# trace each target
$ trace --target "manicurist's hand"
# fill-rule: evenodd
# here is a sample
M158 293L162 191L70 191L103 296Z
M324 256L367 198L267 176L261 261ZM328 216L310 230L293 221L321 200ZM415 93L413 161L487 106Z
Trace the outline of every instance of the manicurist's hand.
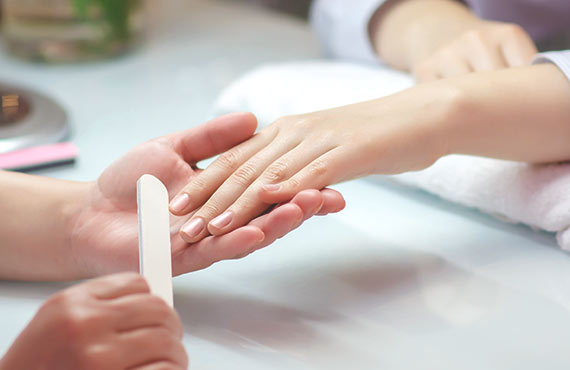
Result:
M258 123L253 115L239 113L218 118L198 127L156 139L138 146L111 165L89 189L88 194L72 225L70 241L71 250L83 271L90 277L123 270L138 270L138 240L136 190L136 181L144 173L153 174L164 183L172 197L201 173L197 166L197 162L223 152L251 137ZM344 207L344 200L338 192L328 189L322 191L308 190L299 194L289 202L254 220L258 213L243 223L242 227L223 237L208 237L195 244L190 245L180 236L179 229L189 220L188 216L171 218L173 274L177 275L204 268L217 261L242 257L273 242L298 226L306 219L316 214L325 214L338 211ZM196 196L190 192L190 200Z
M414 73L417 81L422 82L454 77L470 73L503 69L528 65L537 51L534 43L525 30L514 24L487 21L479 18L466 6L457 0L408 0L389 2L380 8L369 24L371 42L382 60L394 67Z
M136 147L114 163L94 182L84 183L59 180L0 171L0 278L27 280L75 280L128 270L138 272L138 228L136 194L136 182L140 176L146 173L156 176L165 184L172 198L202 171L196 166L197 162L229 149L252 136L257 124L252 114L236 114L218 118L198 127L149 141ZM344 206L344 198L335 190L325 189L321 191L309 190L299 193L289 202L256 219L247 220L242 227L223 237L208 237L191 246L177 232L190 216L171 217L171 237L173 273L177 275L206 267L220 260L238 258L270 244L298 226L305 220L314 215L340 211Z
M104 277L74 286L51 297L40 309L36 315L15 341L0 363L0 370L24 369L29 370L93 370L97 369L114 370L180 370L187 369L188 358L181 341L183 333L182 325L178 316L162 299L149 293L149 288L144 278L135 273L124 273Z
M434 52L419 60L412 66L412 71L417 81L423 82L452 77L474 72L488 71L528 65L533 57L537 52L536 46L528 34L519 25L497 22L479 21L472 26L438 48Z

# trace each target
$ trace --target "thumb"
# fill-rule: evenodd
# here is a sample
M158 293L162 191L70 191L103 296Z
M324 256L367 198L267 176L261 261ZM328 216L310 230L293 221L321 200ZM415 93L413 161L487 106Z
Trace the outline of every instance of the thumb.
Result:
M193 128L172 134L166 137L173 142L175 151L188 163L194 164L200 161L221 153L233 147L252 136L257 127L257 118L251 113L241 112L224 115Z

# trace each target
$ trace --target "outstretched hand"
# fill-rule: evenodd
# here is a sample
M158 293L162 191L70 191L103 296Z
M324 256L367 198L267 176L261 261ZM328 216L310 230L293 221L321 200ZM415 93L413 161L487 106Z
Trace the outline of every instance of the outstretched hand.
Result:
M70 240L73 255L80 269L87 277L127 270L138 271L138 238L136 192L136 182L142 174L152 174L164 183L172 197L202 171L196 166L198 162L230 149L253 135L257 125L255 117L244 112L220 117L197 127L149 141L134 148L104 171L98 180L91 184L82 210L73 222ZM230 233L219 237L209 236L194 244L189 244L181 238L179 230L191 216L171 217L171 235L173 274L177 275L204 268L217 261L242 257L273 242L297 227L306 219L316 214L324 214L340 211L344 206L344 200L338 192L329 189L319 190L306 190L299 193L288 203L279 206Z

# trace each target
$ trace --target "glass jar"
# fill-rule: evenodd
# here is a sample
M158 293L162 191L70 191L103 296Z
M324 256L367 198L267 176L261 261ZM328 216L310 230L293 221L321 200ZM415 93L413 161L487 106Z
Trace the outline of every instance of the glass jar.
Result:
M144 0L2 0L2 24L3 36L7 47L13 54L31 60L49 62L69 62L91 60L120 55L132 48L141 38L145 23Z

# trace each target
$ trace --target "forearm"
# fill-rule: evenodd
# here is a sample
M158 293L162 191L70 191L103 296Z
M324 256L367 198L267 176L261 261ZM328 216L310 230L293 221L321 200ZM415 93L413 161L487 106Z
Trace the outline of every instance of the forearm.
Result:
M85 184L0 171L0 278L24 280L62 280L77 275L74 270L76 266L69 248L68 231L74 215L78 212L87 188Z
M370 35L375 49L382 59L395 68L410 71L417 62L430 55L438 48L455 37L460 33L475 26L479 20L476 16L472 14L466 6L454 0L396 0L386 4L383 9L374 16L370 24Z
M436 86L457 91L457 97L448 119L441 123L441 135L447 136L447 149L449 153L459 153L535 163L547 163L570 160L570 83L560 70L553 64L544 64L520 68L473 74L437 82Z

